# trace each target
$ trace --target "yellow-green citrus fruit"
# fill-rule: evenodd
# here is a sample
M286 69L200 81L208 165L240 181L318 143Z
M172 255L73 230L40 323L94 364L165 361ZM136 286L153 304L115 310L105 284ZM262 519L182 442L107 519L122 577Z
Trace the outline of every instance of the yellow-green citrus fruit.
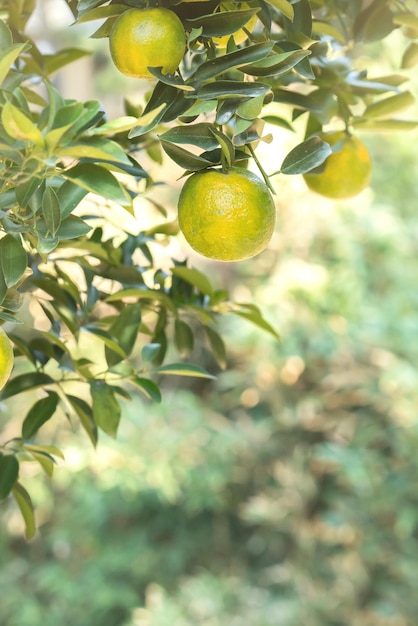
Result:
M109 37L110 54L115 65L124 75L139 78L148 78L153 77L147 67L162 67L162 73L173 73L177 68L182 60L185 49L185 32L181 21L173 11L163 8L136 9L132 8L121 14L113 24Z
M0 327L0 390L4 387L8 380L10 376L13 367L14 359L13 350L12 345L6 333Z
M344 199L356 196L368 186L371 176L371 161L369 153L366 147L358 138L343 131L319 134L320 138L335 147L335 151L328 157L318 173L307 172L304 176L305 181L310 189L326 197L333 199Z
M219 6L220 12L224 12L233 10L244 9L250 9L251 7L249 4L245 3L238 5L231 3L224 3ZM243 43L248 39L248 35L243 28L242 28L232 35L235 43L237 46ZM213 37L213 42L220 48L226 48L231 35L228 35L220 37ZM245 25L245 29L249 32L253 31L256 25L257 21L257 15L253 15L250 19Z
M275 207L272 196L266 184L254 174L242 168L233 168L224 172L213 169L193 174L186 182L181 192L178 205L180 230L193 249L206 257L221 261L237 261L252 257L265 249L270 241L275 225Z

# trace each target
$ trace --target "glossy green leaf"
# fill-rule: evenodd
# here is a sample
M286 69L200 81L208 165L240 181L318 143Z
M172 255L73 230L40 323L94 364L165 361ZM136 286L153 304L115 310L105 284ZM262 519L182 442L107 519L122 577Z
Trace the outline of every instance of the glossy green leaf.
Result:
M194 145L203 149L208 150L218 147L219 144L211 131L213 124L207 123L197 123L174 127L160 135L160 140L182 144L189 144Z
M222 369L225 369L227 365L226 350L225 344L221 336L212 327L205 325L204 328L213 354L217 362Z
M285 18L286 31L289 33L302 33L308 37L310 37L312 33L312 10L310 6L309 0L299 0L293 4L293 9L294 13L293 18Z
M126 298L136 298L139 300L148 300L160 303L166 308L174 313L176 312L176 307L168 296L162 292L157 290L133 288L129 288L117 292L107 297L106 302L113 302L120 301Z
M229 168L233 165L235 158L235 150L234 146L232 142L227 135L222 132L215 127L211 127L210 131L214 136L217 140L221 148L222 154L226 164Z
M23 247L20 237L14 237L13 235L7 234L0 241L0 258L1 268L6 286L10 287L16 284L25 273L27 266L27 254Z
M189 356L193 349L194 343L194 337L193 332L190 326L182 320L176 318L174 329L174 336L175 344L180 356L184 357Z
M118 314L115 321L111 326L109 330L111 337L115 339L124 352L126 356L130 355L133 349L138 333L141 320L141 311L140 304L127 304ZM105 351L106 360L109 368L120 362L124 357L110 349L107 345Z
M15 500L21 512L25 525L25 534L27 539L29 540L34 537L36 531L36 527L33 504L28 492L20 483L16 483L12 491Z
M287 72L312 53L308 50L293 50L291 51L273 54L265 58L260 62L243 67L237 68L241 71L252 76L277 76Z
M61 223L61 210L57 194L51 186L46 186L42 199L42 213L48 233L55 237Z
M67 180L62 183L56 191L57 196L59 201L62 219L69 216L71 212L75 209L87 194L89 192L84 188L79 186L72 182Z
M206 37L218 37L232 34L246 25L249 20L260 10L258 9L252 9L223 12L219 12L191 19L185 19L184 24L186 30L190 30L194 28L202 28L202 34Z
M92 402L93 417L95 422L100 429L112 438L116 437L121 415L121 409L118 401L116 400L114 392L111 386L101 380L96 380L91 382L90 387Z
M213 78L222 73L235 68L241 68L244 72L246 64L253 64L263 59L269 54L273 47L273 42L262 42L221 56L206 62L199 66L192 78L195 81L205 81Z
M7 385L4 388L1 393L1 397L5 399L13 396L39 387L43 387L46 385L54 383L54 380L49 376L41 372L31 372L22 374L8 381Z
M283 13L283 15L289 19L289 20L293 21L294 15L294 10L292 4L287 0L266 0L266 2Z
M208 278L201 272L195 268L191 268L184 266L175 266L171 268L172 274L182 279L195 287L202 293L209 296L213 295L213 288Z
M220 99L257 97L265 94L269 91L270 86L261 82L253 83L229 80L221 80L203 85L198 91L198 97L203 100Z
M211 379L216 379L216 376L212 375L203 368L199 366L193 364L183 363L171 363L157 368L157 373L167 375L176 375L181 376L202 378Z
M115 17L119 16L122 12L126 11L126 5L116 3L105 6L96 7L86 11L76 20L78 24L100 19L111 17Z
M303 174L322 164L332 152L330 145L322 140L318 137L311 137L294 148L285 158L281 166L281 173L289 175Z
M198 171L206 168L212 165L212 162L170 142L161 140L161 145L168 156L183 169L193 171Z
M96 424L93 417L93 411L89 404L80 398L67 394L67 399L78 418L83 428L87 434L94 447L97 445L98 437L97 425Z
M34 436L44 423L45 423L52 417L56 410L59 398L56 392L49 392L47 397L42 398L35 403L28 412L23 422L22 429L22 436L24 440L30 439Z
M138 388L145 396L147 399L152 400L158 403L161 402L161 393L158 385L151 380L146 378L140 377L134 377L130 379Z
M15 455L5 455L0 452L0 501L7 497L18 479L19 469L19 463Z
M99 165L91 164L79 164L63 172L63 177L90 192L95 193L109 200L113 201L122 205L126 205L132 203L127 193L112 173Z

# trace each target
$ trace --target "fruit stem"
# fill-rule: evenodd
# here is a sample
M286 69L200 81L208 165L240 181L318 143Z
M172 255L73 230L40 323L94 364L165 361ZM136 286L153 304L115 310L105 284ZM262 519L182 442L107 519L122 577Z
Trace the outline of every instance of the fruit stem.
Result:
M276 195L275 189L273 187L270 181L268 176L256 155L254 150L251 144L247 144L247 146L250 152L252 157L257 165L258 168L267 186L273 195Z

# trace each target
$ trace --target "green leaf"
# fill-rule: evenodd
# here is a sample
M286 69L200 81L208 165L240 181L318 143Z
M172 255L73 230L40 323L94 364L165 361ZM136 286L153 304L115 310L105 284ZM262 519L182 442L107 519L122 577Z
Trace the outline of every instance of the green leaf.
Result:
M272 54L261 61L257 63L237 68L241 71L249 75L256 76L278 76L288 71L294 67L305 58L312 54L310 50L292 50L285 52Z
M115 142L111 140L102 138L85 139L82 143L72 143L55 150L55 156L60 157L73 157L78 159L85 158L109 161L131 165L131 162L123 149Z
M141 352L141 357L144 362L152 362L156 356L157 356L160 351L161 347L161 343L149 343L145 345L144 345Z
M281 167L281 173L289 175L303 174L322 164L332 152L330 145L322 140L318 137L312 137L292 149L285 158Z
M199 66L191 80L204 81L211 79L222 73L235 68L241 68L244 72L246 64L252 64L265 58L269 54L273 47L273 42L268 41L249 46L233 52L229 53L206 62Z
M190 326L182 320L176 319L175 322L174 332L174 336L176 347L181 357L189 356L193 349L194 341L194 337L193 332Z
M157 373L167 375L176 375L181 376L202 378L211 379L216 379L216 376L212 375L203 368L199 366L193 364L183 363L171 363L157 368Z
M293 19L291 18L285 17L285 24L287 33L302 33L308 37L310 37L312 33L312 10L310 6L309 0L298 0L298 2L294 3L292 7L294 11Z
M225 344L221 336L214 329L209 326L205 325L204 327L211 349L216 360L219 365L222 369L225 369L227 365L226 350Z
M194 268L190 268L183 266L175 266L171 268L172 274L182 279L195 287L202 293L209 296L213 296L213 288L210 282L207 277L203 273L198 270Z
M402 57L401 67L404 69L410 69L414 67L414 66L418 64L418 43L412 41L405 50Z
M125 305L123 309L119 312L115 321L109 329L109 334L113 337L124 352L126 356L130 355L133 349L138 333L141 320L141 309L139 304L131 304ZM106 345L105 352L107 364L110 368L120 362L124 357L110 349Z
M283 15L289 19L289 20L293 21L294 17L294 10L292 4L287 0L266 0L266 2L283 13Z
M212 162L172 143L161 140L161 146L169 157L183 169L191 171L199 171L213 165Z
M248 21L261 9L256 9L240 10L224 12L219 12L192 19L185 19L184 24L186 30L191 30L194 28L202 28L202 34L206 37L218 37L232 34L236 32L248 23Z
M103 167L93 164L78 164L72 168L63 172L62 176L68 180L90 192L94 193L123 206L131 204L130 197L112 173L107 170Z
M41 132L31 119L18 108L14 106L11 102L6 102L1 113L1 120L8 135L16 139L31 142L40 147L44 147L44 140Z
M83 400L77 397L68 394L67 399L79 419L81 424L88 436L94 447L97 445L98 437L97 426L93 418L93 412L91 407Z
M270 86L261 82L253 83L229 80L219 80L202 86L198 91L198 98L203 100L236 98L236 99L262 96L268 92L270 88Z
M152 381L148 379L140 377L134 377L130 379L147 398L147 399L152 400L158 403L161 402L161 393L158 385Z
M101 380L94 380L90 386L90 390L92 399L93 417L95 422L100 429L112 438L116 437L121 415L121 409L113 391L112 387Z
M80 237L88 233L92 229L89 225L85 223L83 219L77 216L71 215L63 220L60 225L56 234L55 246L58 244L59 240L68 240ZM49 238L53 239L49 232L46 222L44 220L40 220L37 224L37 230L39 235L44 238Z
M85 188L81 187L70 181L64 181L56 191L56 193L60 206L61 214L63 219L69 216L72 212L79 204L87 194L88 192Z
M353 121L353 126L361 130L368 130L376 132L382 131L393 132L414 130L418 125L418 121L398 119L385 119L381 120L377 119L359 119Z
M364 118L383 118L391 116L411 106L415 103L415 97L408 91L406 91L372 103L368 106L366 108L363 115Z
M53 237L56 235L61 223L61 212L59 200L57 194L53 188L47 185L42 197L42 213L48 233Z
M0 20L0 48L1 54L13 45L13 39L12 32L4 21Z
M31 47L26 43L21 44L16 44L12 46L5 50L3 49L0 56L0 85L4 81L12 65L19 56Z
M197 123L174 127L159 136L161 140L180 144L187 144L194 145L203 149L208 150L218 147L219 143L215 138L212 132L213 124L207 123Z
M220 146L221 146L221 150L226 162L229 167L234 163L235 157L235 149L233 144L229 137L214 127L209 130L214 136L217 140Z
M122 12L126 11L126 5L120 4L115 3L108 6L100 6L100 7L91 9L82 14L77 20L77 24L95 20L100 19L111 17L118 17Z
M34 453L32 452L47 454L53 457L58 457L64 460L64 455L62 451L57 447L53 445L37 444L29 443L25 443L23 448L31 453Z
M260 311L255 305L249 304L240 303L239 305L242 309L236 309L231 311L232 313L249 321L272 335L277 339L280 339L280 336L274 328L265 320Z
M64 48L51 55L46 54L43 58L46 70L48 76L54 73L63 67L80 59L91 54L89 51L79 49L75 48Z
M97 337L112 351L119 355L121 358L120 360L124 359L127 356L125 352L118 342L114 340L112 336L106 331L92 324L84 326L81 329L92 334Z
M16 284L25 273L27 266L27 254L22 245L20 237L16 238L10 234L6 234L0 241L0 258L1 268L6 286L10 287Z
M12 491L14 497L23 517L25 525L25 534L27 539L30 540L36 534L36 528L33 505L30 497L27 491L20 483L16 483Z
M15 455L4 455L0 452L0 500L2 500L8 496L16 482L18 478L19 470L19 463Z
M129 288L117 292L107 297L106 302L114 302L123 300L125 298L136 298L140 300L148 300L158 302L171 311L171 312L176 313L176 308L170 298L161 291L149 289Z
M49 376L41 372L29 372L31 373L22 374L8 381L8 382L2 391L1 396L4 399L8 398L13 396L38 387L45 387L43 386L56 382Z
M34 436L44 423L50 419L56 410L59 398L56 392L49 392L48 396L37 401L28 412L24 420L22 427L22 436L24 440L29 440Z

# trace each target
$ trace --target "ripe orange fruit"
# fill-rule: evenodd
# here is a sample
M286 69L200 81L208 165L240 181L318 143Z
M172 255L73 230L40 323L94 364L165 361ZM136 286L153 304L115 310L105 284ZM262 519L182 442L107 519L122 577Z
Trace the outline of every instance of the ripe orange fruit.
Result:
M7 335L4 330L0 328L0 390L4 387L8 380L10 376L13 366L14 361L14 357L12 345Z
M140 9L132 8L122 13L113 24L109 37L110 54L115 65L124 75L139 78L148 78L153 77L147 67L162 67L162 73L173 73L177 68L182 60L185 48L185 32L181 21L173 11L165 8L158 8Z
M244 9L250 9L251 7L249 4L245 3L239 5L230 2L226 3L222 3L219 8L220 12L226 12L231 10ZM245 42L249 38L243 27L236 32L232 35L235 42L237 46ZM219 37L213 37L213 42L220 48L226 48L231 35L227 35ZM245 25L245 29L252 33L256 25L257 21L257 15L253 15L250 19Z
M191 247L204 256L221 261L237 261L252 257L266 248L273 233L275 222L275 205L267 185L254 174L242 168L233 168L224 172L214 169L193 174L186 182L181 192L178 205L180 229Z
M310 189L326 197L334 199L341 199L350 198L358 194L369 185L371 174L371 161L369 153L366 147L358 138L343 131L319 134L320 138L327 142L332 146L336 146L336 150L328 157L318 173L310 172L304 174L305 181Z

